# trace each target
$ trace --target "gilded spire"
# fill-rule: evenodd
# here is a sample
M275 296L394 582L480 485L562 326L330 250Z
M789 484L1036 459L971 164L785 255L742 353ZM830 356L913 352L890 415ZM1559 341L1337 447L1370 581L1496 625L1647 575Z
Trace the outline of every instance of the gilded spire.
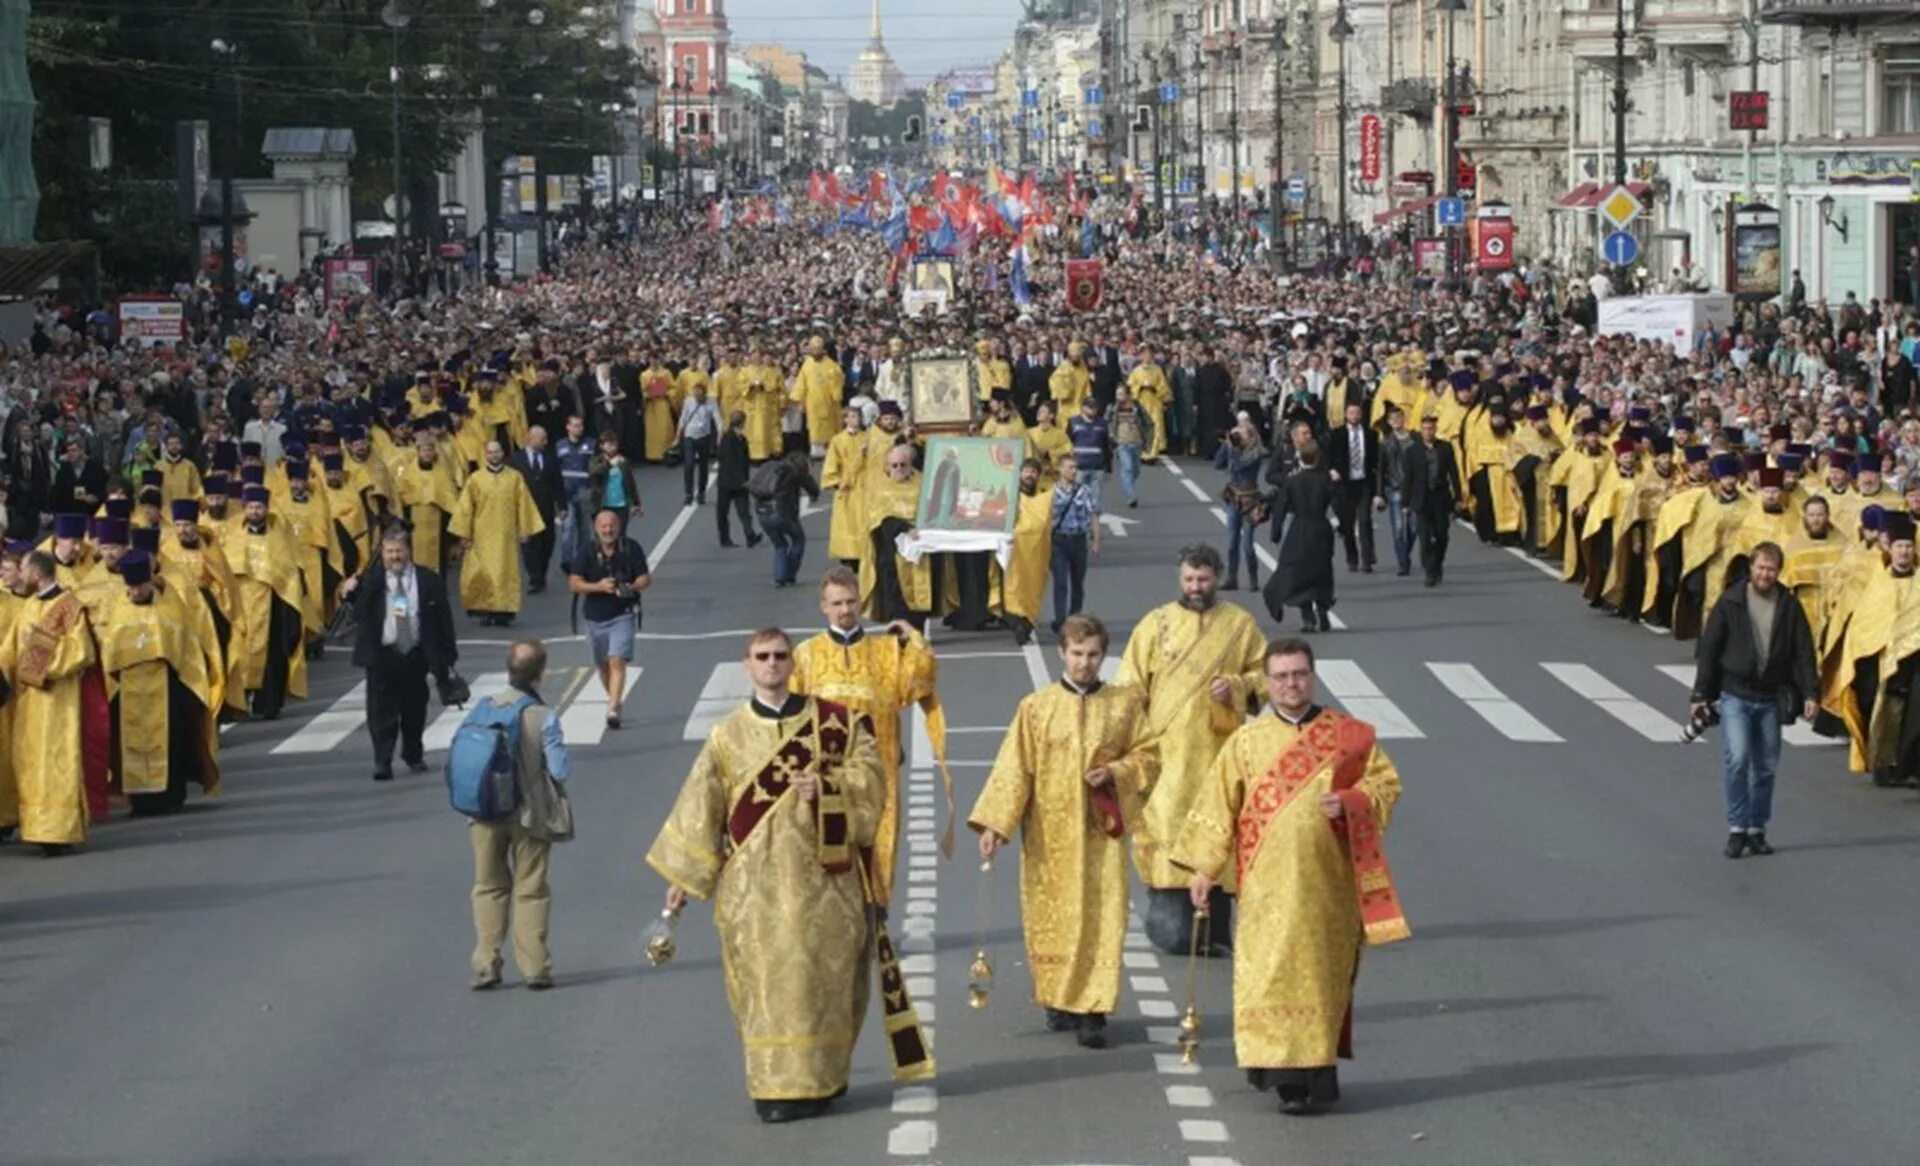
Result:
M879 0L872 0L871 31L870 35L873 45L878 46L882 43L882 36L880 6Z

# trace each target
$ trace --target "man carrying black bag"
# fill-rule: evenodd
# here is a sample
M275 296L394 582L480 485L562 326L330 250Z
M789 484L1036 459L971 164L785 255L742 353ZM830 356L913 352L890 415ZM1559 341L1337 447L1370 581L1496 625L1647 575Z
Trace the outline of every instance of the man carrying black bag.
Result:
M409 530L396 522L382 535L379 565L342 583L339 594L343 603L351 599L356 623L352 663L365 671L367 723L374 750L374 781L392 781L391 763L396 744L410 773L425 772L423 736L427 718L429 674L437 679L443 703L465 703L465 684L453 670L458 653L445 582L439 574L413 563Z

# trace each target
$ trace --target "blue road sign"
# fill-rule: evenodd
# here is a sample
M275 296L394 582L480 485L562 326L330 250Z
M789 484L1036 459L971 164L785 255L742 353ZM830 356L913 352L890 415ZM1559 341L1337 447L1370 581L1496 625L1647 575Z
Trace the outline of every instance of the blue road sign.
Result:
M1438 200L1435 205L1437 221L1441 226L1458 226L1464 224L1466 217L1464 200L1456 197L1446 197Z
M1087 126L1087 137L1096 139L1103 137L1103 123L1099 118L1089 119Z
M1027 89L1022 91L1022 105L1026 108L1038 108L1040 103L1039 98L1039 91L1035 89Z
M1304 202L1306 198L1308 188L1305 176L1300 174L1295 174L1288 177L1287 188L1287 195L1291 201Z
M1103 89L1098 86L1088 86L1084 92L1084 104L1091 106L1097 106L1103 104Z
M1628 231L1620 230L1608 234L1602 244L1602 255L1608 262L1617 266L1631 265L1637 258L1639 253L1639 245L1636 237Z
M947 95L946 104L949 109L958 110L962 108L964 104L964 95L958 92L952 92Z
M1172 81L1160 85L1160 99L1163 104L1173 104L1178 102L1180 98L1180 86Z

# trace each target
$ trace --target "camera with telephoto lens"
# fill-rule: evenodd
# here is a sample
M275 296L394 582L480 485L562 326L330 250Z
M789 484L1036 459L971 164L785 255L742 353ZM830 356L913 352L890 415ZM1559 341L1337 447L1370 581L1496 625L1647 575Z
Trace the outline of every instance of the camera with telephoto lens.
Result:
M1707 731L1720 722L1721 716L1718 704L1708 704L1703 709L1691 716L1688 722L1681 731L1680 738L1682 743L1692 743Z

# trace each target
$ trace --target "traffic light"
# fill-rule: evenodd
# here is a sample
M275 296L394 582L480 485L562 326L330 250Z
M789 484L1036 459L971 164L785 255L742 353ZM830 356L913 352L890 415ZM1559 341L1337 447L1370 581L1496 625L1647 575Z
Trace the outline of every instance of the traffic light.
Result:
M906 128L902 141L909 143L920 141L923 131L923 118L919 115L909 115L906 120Z

